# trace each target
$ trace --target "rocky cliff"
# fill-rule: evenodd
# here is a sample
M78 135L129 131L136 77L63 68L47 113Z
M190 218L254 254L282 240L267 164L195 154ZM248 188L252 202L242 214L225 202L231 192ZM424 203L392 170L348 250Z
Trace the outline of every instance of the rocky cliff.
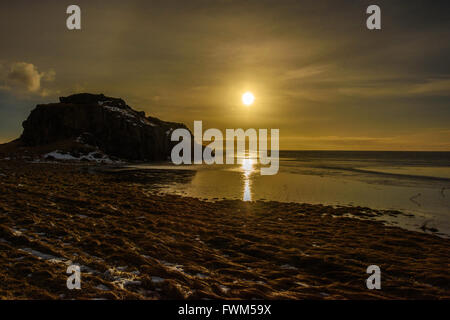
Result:
M95 147L107 155L129 160L155 161L167 159L175 142L170 141L171 132L177 128L186 128L185 124L166 122L146 115L143 111L139 112L131 108L122 99L107 97L102 94L92 94L82 93L60 98L60 103L41 104L37 106L23 123L24 130L19 140L23 146L38 146L50 144L60 141L74 140L79 143Z

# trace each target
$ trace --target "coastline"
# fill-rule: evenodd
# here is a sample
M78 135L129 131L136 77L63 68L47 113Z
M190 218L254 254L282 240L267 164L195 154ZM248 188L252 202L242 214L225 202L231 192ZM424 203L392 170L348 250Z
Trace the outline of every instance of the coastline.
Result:
M145 177L136 172L118 175L94 170L96 166L87 164L29 163L18 161L0 161L0 263L5 269L1 276L0 299L218 299L450 299L450 277L448 273L450 240L426 233L409 231L371 219L389 213L360 207L341 207L268 201L245 202L238 200L220 200L208 202L193 198L152 193L140 185L155 177ZM80 264L82 273L81 290L67 290L65 270L70 263ZM382 271L382 290L367 290L365 283L367 266L379 265Z

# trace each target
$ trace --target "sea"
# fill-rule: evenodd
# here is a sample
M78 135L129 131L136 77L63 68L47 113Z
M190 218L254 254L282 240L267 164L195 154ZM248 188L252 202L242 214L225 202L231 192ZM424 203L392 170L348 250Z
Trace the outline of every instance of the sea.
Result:
M158 192L198 198L208 201L214 201L220 199L239 199L245 201L267 200L340 206L360 206L384 210L397 210L413 216L382 217L387 223L412 230L420 231L421 226L438 229L438 234L447 238L450 234L450 152L359 151L280 151L278 174L269 176L260 174L261 167L256 156L244 155L237 157L235 165L185 165L177 166L167 163L135 165L138 169L187 171L186 179L169 179L158 186Z

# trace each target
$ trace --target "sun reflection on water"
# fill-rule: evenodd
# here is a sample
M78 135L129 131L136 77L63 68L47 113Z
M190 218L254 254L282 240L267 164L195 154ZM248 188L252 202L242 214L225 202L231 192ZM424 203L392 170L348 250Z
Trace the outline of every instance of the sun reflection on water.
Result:
M247 157L243 159L242 163L241 168L243 172L244 186L243 197L243 201L250 201L252 200L251 191L251 184L250 175L254 172L253 163L254 165L254 160L250 158Z

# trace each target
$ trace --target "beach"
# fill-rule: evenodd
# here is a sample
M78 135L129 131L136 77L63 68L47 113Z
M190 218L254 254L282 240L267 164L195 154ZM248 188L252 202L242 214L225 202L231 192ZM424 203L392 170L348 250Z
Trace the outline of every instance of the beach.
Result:
M0 299L450 299L450 276L448 272L450 261L449 240L426 230L411 231L383 223L383 217L408 215L396 210L377 210L355 206L337 206L288 202L215 199L207 201L192 197L160 193L147 186L162 183L167 177L164 173L147 175L144 170L103 171L102 165L83 163L38 163L2 160L0 164L0 277ZM81 266L81 290L69 290L66 285L68 266L73 264ZM381 290L368 290L366 268L377 264L381 270ZM189 173L179 172L176 179L189 179Z

